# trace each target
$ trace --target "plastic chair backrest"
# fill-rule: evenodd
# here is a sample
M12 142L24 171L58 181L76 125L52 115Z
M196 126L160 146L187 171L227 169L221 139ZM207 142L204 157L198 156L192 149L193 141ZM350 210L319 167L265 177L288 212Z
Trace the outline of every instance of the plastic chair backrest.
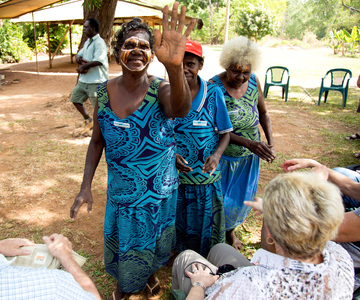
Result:
M346 85L345 81L347 77L351 78L352 77L352 73L350 70L346 69L330 69L326 74L324 78L325 79L329 73L331 76L331 83L330 87L343 87Z
M289 72L287 68L279 66L275 66L273 67L268 68L266 74L270 71L271 73L271 82L276 83L282 83L284 77L285 71L288 78L289 74Z

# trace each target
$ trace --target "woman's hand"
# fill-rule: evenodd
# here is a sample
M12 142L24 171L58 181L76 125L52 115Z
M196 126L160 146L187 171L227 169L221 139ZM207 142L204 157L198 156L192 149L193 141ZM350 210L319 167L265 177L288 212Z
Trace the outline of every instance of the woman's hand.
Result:
M205 161L202 169L202 173L210 173L209 175L211 176L217 168L218 165L220 160L221 156L214 154L209 157L207 157Z
M210 268L207 268L204 270L202 265L198 263L194 263L192 266L192 272L186 271L186 273L189 277L191 279L191 283L199 282L199 283L203 284L206 288L209 287L214 284L219 277L219 275L211 275L210 272Z
M182 34L185 23L185 17L186 7L184 6L181 7L181 12L178 21L178 11L179 3L175 2L172 9L171 23L170 30L169 27L168 15L169 13L169 7L165 6L163 10L163 15L162 26L163 30L162 35L159 30L154 30L155 44L154 51L159 61L166 67L177 67L182 66L184 55L186 42L187 38L190 34L196 22L196 19L192 19L184 34Z
M284 172L291 172L298 169L310 168L314 167L321 166L321 164L314 160L310 159L291 159L293 160L288 160L284 162L281 166L282 167Z
M272 149L273 147L272 145L268 145L268 144L262 141L255 141L249 140L249 145L248 149L252 152L257 155L262 159L266 161L271 163L276 157L275 151Z
M244 203L246 206L250 206L255 211L257 211L256 215L258 215L262 214L263 210L263 202L262 198L258 197L254 197L254 201L244 201Z
M78 211L80 208L84 203L88 203L88 212L91 213L93 201L93 199L91 191L88 189L84 190L81 190L75 199L73 204L70 210L70 217L73 221L76 218Z
M181 156L182 155L176 154L176 168L181 172L186 174L187 173L193 171L193 169L191 167L187 166L188 162Z

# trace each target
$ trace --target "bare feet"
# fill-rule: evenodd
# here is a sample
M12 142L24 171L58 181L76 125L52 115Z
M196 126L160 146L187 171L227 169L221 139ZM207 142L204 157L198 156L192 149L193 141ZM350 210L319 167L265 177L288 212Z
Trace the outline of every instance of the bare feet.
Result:
M129 294L121 292L119 289L118 285L117 288L115 292L113 292L112 296L108 299L111 300L123 300L127 299Z
M231 245L236 249L239 251L241 251L243 248L243 243L236 237L235 232L234 233L235 228L228 231L226 231L226 242Z
M148 300L152 300L159 299L161 296L161 291L160 282L156 274L157 273L155 273L151 275L146 285L145 292Z

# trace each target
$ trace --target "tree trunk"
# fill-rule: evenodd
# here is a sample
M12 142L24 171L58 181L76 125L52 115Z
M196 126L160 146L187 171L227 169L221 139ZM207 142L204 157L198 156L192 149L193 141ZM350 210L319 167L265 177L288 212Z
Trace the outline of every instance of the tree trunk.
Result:
M100 30L99 34L104 40L108 48L108 56L110 52L110 45L112 33L112 29L114 21L115 10L116 8L117 0L102 0L100 8L95 7L94 10L89 10L86 5L86 0L84 3L84 23L86 19L93 17L97 19L100 24ZM79 50L82 48L87 38L83 33L82 37L81 42L79 46Z
M210 44L213 45L213 6L211 0L209 0L209 8L210 14L209 14L210 30Z

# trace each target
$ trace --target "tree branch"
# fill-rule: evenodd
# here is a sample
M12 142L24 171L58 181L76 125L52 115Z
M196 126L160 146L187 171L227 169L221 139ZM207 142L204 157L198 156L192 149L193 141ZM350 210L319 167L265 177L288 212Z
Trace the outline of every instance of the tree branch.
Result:
M342 4L344 7L357 12L360 13L360 10L358 9L356 9L352 7L346 5L343 0L342 0Z

